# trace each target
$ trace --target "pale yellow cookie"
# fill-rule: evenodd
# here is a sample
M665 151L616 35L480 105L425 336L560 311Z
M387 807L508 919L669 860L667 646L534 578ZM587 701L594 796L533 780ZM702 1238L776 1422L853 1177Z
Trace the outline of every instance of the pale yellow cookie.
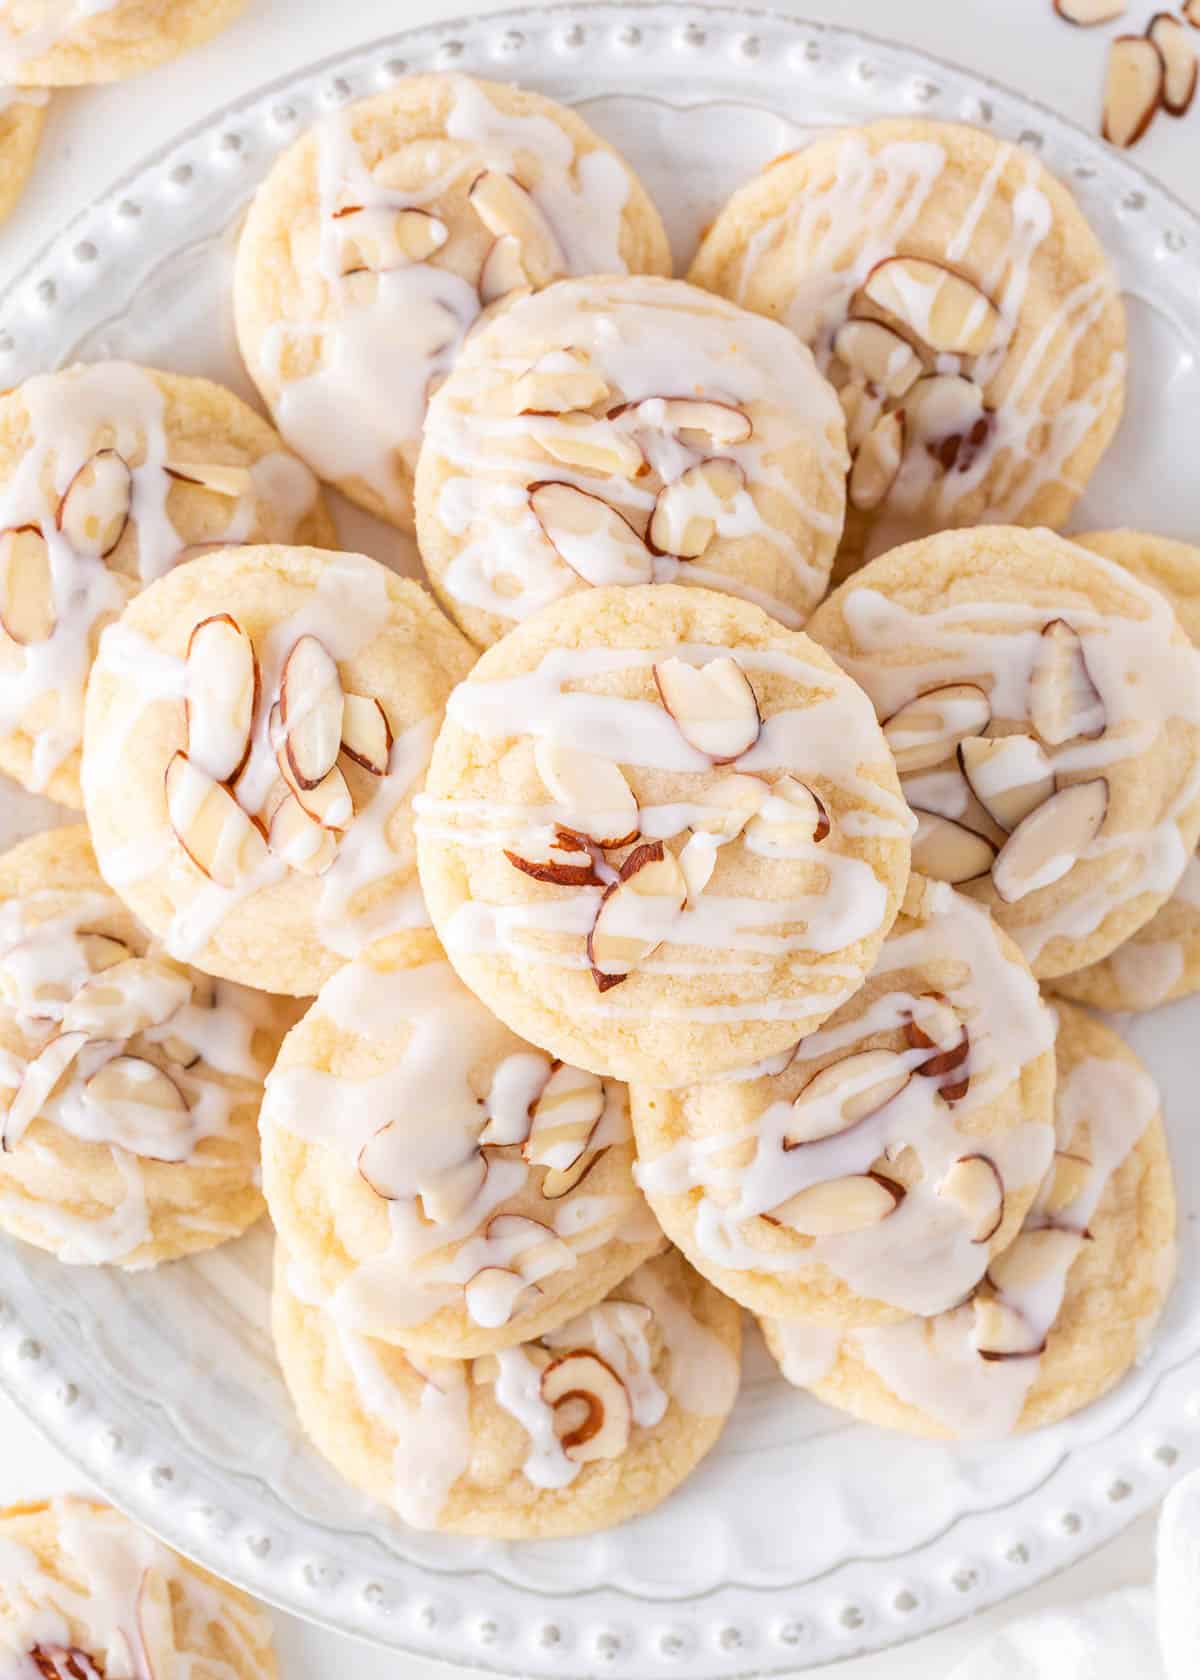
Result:
M412 814L447 695L472 664L472 650L420 587L365 556L261 545L221 550L178 568L139 595L104 635L88 691L82 788L101 872L169 951L215 974L296 996L310 996L342 964L382 934L428 926L416 879Z
M987 904L1043 980L1070 973L1105 957L1145 923L1176 889L1200 833L1200 660L1165 598L1130 572L1050 532L993 526L945 533L894 549L854 575L816 611L808 630L869 693L896 758L905 794L920 823L913 843L913 868L956 885Z
M715 1445L736 1398L740 1377L741 1311L695 1274L673 1250L641 1267L598 1304L538 1339L469 1361L431 1360L353 1333L305 1298L305 1279L277 1246L273 1320L277 1353L302 1424L316 1447L348 1481L391 1507L412 1527L503 1538L553 1538L607 1529L659 1505Z
M21 196L34 163L46 115L47 95L36 91L0 87L0 221L9 215Z
M205 546L247 542L306 542L335 547L336 533L312 473L284 448L276 432L232 392L208 380L165 373L127 363L96 363L33 378L0 397L0 767L28 787L77 808L84 689L100 633L138 591Z
M285 437L317 472L373 513L411 530L413 477L427 397L449 371L467 335L487 307L506 296L571 273L671 272L670 252L659 215L627 164L572 111L536 93L454 74L410 76L389 90L330 114L280 157L255 197L239 243L234 289L238 341L248 369Z
M1061 1005L1058 1038L1057 1150L1051 1170L1015 1243L992 1261L985 1279L969 1299L948 1312L895 1325L846 1332L794 1322L764 1321L763 1330L785 1376L826 1402L875 1425L941 1438L992 1438L1053 1424L1101 1397L1127 1372L1157 1325L1175 1270L1175 1195L1155 1082L1112 1030L1071 1005Z
M207 40L231 22L245 7L249 0L6 0L0 25L0 79L25 85L48 86L110 82L150 69Z
M1053 990L1080 1003L1112 1011L1141 1011L1188 996L1200 988L1200 858L1193 856L1169 900L1120 947L1099 963L1056 981ZM1200 548L1140 532L1120 530L1072 536L1072 541L1123 566L1166 595L1186 633L1200 646Z
M671 1091L631 1090L641 1184L666 1233L711 1282L752 1310L773 1317L846 1325L888 1324L916 1312L931 1314L961 1300L1020 1229L1053 1153L1054 1021L1021 954L982 907L945 885L912 878L905 904L868 979L852 999L779 1061L723 1081Z
M733 195L704 238L688 278L793 327L840 390L854 456L838 573L842 577L868 555L937 529L989 522L1052 526L1062 524L1115 431L1122 410L1126 367L1124 314L1111 264L1069 192L1027 151L975 128L912 118L892 118L836 131L776 160Z
M577 1066L654 1086L694 1083L787 1048L858 990L899 907L908 875L910 822L890 757L867 699L809 639L732 596L667 584L586 590L552 604L488 650L450 700L417 823L419 868L431 915L447 953L468 986L517 1033Z
M165 956L100 878L84 826L76 825L29 838L0 858L0 1228L71 1263L110 1264L139 1270L237 1237L262 1214L257 1119L264 1078L297 1011L291 1003L211 978Z
M724 590L754 602L797 629L824 593L842 526L846 459L841 409L806 348L783 328L677 280L630 276L562 281L514 305L471 338L430 406L416 480L417 522L422 557L442 601L474 641L487 646L547 602L591 585L675 582Z
M382 941L328 981L301 1023L288 1035L270 1079L261 1119L264 1185L276 1230L310 1283L340 1322L360 1332L443 1357L471 1357L537 1336L592 1306L662 1245L661 1234L632 1178L633 1146L625 1086L550 1060L511 1033L465 989L429 933L424 951L414 952L411 942Z
M180 1676L222 1676L222 1680L273 1680L278 1673L270 1614L253 1600L169 1549L108 1505L72 1496L19 1505L0 1512L0 1670L25 1680L119 1680L120 1675L145 1675L165 1680Z

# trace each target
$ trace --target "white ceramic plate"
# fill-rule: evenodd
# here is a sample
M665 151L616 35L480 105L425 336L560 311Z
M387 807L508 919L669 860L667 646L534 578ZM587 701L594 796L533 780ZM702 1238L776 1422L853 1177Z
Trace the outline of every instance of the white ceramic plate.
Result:
M298 1437L266 1331L270 1232L142 1277L63 1267L28 1247L0 1244L0 1383L114 1500L169 1541L268 1601L379 1642L508 1674L718 1677L803 1668L917 1635L1034 1583L1109 1537L1200 1456L1200 1148L1188 1075L1200 1017L1200 999L1130 1025L1164 1087L1182 1201L1182 1278L1163 1329L1142 1365L1109 1399L1056 1429L1003 1445L949 1449L863 1429L787 1388L752 1346L744 1394L719 1450L660 1512L610 1533L578 1541L503 1545L411 1533L340 1484ZM251 395L233 346L226 275L240 208L280 148L324 111L420 69L454 67L522 81L575 104L630 157L667 215L680 264L687 262L699 227L750 171L826 124L900 112L969 120L1033 147L1074 187L1116 261L1131 309L1133 388L1124 430L1079 518L1084 524L1145 523L1181 537L1200 529L1193 423L1200 408L1200 223L1117 154L1019 97L901 48L764 14L655 5L604 5L517 13L402 34L269 88L186 134L69 225L0 300L0 388L52 364L115 353L217 377ZM4 789L3 842L62 819L52 806ZM408 566L395 534L344 508L344 540Z

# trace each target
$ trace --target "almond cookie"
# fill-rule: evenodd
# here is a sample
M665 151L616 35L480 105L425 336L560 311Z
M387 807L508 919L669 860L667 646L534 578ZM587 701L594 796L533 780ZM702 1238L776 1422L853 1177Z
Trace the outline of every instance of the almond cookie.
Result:
M466 1358L531 1338L592 1306L662 1245L661 1234L632 1179L633 1146L625 1086L552 1060L511 1033L465 989L429 934L424 952L383 940L328 981L302 1022L289 1034L269 1081L261 1121L266 1195L279 1236L339 1325L433 1355Z
M1122 568L1050 532L987 527L941 534L890 552L854 575L817 610L808 631L871 696L893 751L907 800L918 817L912 866L985 901L1043 980L1070 973L1105 957L1144 924L1177 887L1200 834L1200 660L1164 596Z
M677 582L721 589L754 601L790 627L799 628L825 591L842 526L847 459L841 410L806 347L785 329L680 281L634 276L559 282L509 308L472 337L430 406L417 473L417 523L422 557L442 601L472 639L487 646L547 602L589 585Z
M434 923L450 959L471 989L517 1033L577 1066L654 1086L697 1082L791 1046L859 988L898 910L907 880L912 822L869 701L810 640L735 597L667 584L587 590L554 603L489 649L450 700L418 815L418 866Z
M20 1680L119 1680L123 1675L173 1680L180 1676L222 1676L224 1680L272 1680L278 1673L270 1614L253 1600L167 1548L108 1505L73 1497L14 1506L0 1513L0 1672Z
M256 195L239 243L234 289L237 334L247 367L287 441L321 475L374 514L411 531L413 478L427 397L449 371L469 330L489 304L570 273L671 272L670 252L659 216L628 165L572 111L532 92L461 76L431 74L408 78L390 90L332 113L281 156Z
M1057 1043L1056 1152L1053 1165L1015 1243L992 1261L985 1279L967 1300L939 1316L844 1332L796 1322L763 1321L764 1334L786 1377L823 1400L873 1424L941 1438L995 1438L1057 1422L1107 1393L1129 1369L1156 1325L1175 1273L1175 1199L1169 1158L1154 1081L1119 1036L1071 1005L1061 1005Z
M1124 315L1112 266L1070 194L1029 152L974 128L901 117L834 132L777 160L733 196L703 240L689 278L790 326L811 350L842 396L853 460L848 486L847 528L837 567L843 577L867 554L945 527L992 523L1062 524L1116 429L1123 406L1126 367Z
M473 651L420 587L362 555L265 546L222 550L182 566L143 592L103 636L87 697L83 795L102 874L171 953L215 974L295 996L308 996L375 937L429 925L416 879L412 815L448 692L470 667Z
M112 1264L136 1270L219 1244L245 1231L265 1210L258 1184L257 1118L264 1079L296 1010L288 1003L209 977L172 960L156 947L101 878L82 824L28 838L0 859L0 1228L71 1263Z
M1169 900L1125 942L1099 963L1056 981L1053 990L1078 1002L1113 1011L1142 1011L1193 994L1200 986L1200 857L1193 854ZM1122 530L1072 536L1072 541L1130 570L1142 581L1159 589L1169 600L1181 625L1196 645L1200 647L1200 548L1135 531Z
M0 20L0 79L22 84L46 86L109 82L149 69L206 40L232 21L245 7L248 0L6 0Z
M982 907L945 885L912 879L902 912L862 990L790 1053L719 1082L663 1092L635 1088L631 1093L639 1160L637 1177L665 1231L709 1280L748 1308L771 1316L854 1325L895 1321L914 1312L933 1313L963 1298L1020 1228L1053 1153L1054 1023L1019 952Z
M740 1380L741 1313L671 1252L645 1263L601 1302L538 1338L470 1361L429 1359L348 1331L310 1299L302 1269L289 1261L281 1243L277 1247L273 1315L276 1349L301 1422L315 1446L348 1481L388 1505L413 1527L503 1538L555 1538L607 1529L655 1507L679 1485L714 1445L735 1402Z
M0 88L0 221L7 217L20 197L33 166L46 114L47 95L35 89Z
M336 543L336 534L310 470L286 452L273 429L230 391L213 383L116 362L83 365L32 379L0 398L0 767L30 788L77 808L84 690L100 633L138 590L202 547L255 541Z

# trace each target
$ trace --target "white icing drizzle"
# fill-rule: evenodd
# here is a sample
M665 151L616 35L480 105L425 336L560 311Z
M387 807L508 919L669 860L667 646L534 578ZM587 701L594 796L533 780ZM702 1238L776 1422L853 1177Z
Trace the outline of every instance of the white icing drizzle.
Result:
M0 17L0 75L18 75L23 65L69 39L75 30L92 18L115 9L121 0L40 0L37 10L39 17L37 22L18 22Z

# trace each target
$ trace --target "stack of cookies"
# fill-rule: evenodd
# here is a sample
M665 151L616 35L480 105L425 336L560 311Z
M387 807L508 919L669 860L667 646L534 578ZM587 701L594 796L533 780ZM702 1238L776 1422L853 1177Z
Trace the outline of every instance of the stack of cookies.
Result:
M87 818L19 845L0 862L0 1226L73 1262L145 1267L231 1238L268 1209L277 1233L273 1321L280 1362L307 1435L345 1477L420 1527L511 1537L579 1534L657 1505L712 1448L737 1396L743 1307L757 1316L785 1377L863 1419L920 1434L991 1437L1056 1421L1116 1383L1151 1332L1172 1281L1175 1201L1155 1085L1115 1033L1067 1000L1135 1010L1188 994L1199 977L1200 552L1137 532L1056 536L1119 422L1125 383L1124 317L1109 264L1066 190L1022 150L968 128L898 119L835 133L772 164L715 218L686 282L673 279L662 222L626 163L574 114L539 96L454 76L422 76L332 115L278 159L242 229L233 292L241 353L278 430L216 385L116 363L37 377L0 400L0 765ZM434 593L336 545L324 484L416 539Z

